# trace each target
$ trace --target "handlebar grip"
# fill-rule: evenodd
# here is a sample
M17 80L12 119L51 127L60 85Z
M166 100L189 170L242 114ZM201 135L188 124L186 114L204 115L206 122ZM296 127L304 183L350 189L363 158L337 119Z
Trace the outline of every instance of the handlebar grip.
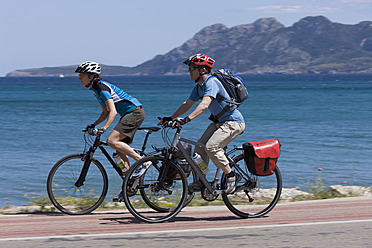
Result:
M156 117L161 121L163 122L160 124L164 127L172 127L173 123L173 121L164 121L162 117Z

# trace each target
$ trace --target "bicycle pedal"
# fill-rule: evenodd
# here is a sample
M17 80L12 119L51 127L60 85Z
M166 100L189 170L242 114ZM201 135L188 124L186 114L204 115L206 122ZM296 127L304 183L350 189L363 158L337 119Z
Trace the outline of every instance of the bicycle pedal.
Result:
M123 202L123 199L119 199L118 197L115 197L111 200L114 202L120 202L118 203Z
M123 202L124 201L122 192L120 192L119 195L113 198L112 199L113 202Z

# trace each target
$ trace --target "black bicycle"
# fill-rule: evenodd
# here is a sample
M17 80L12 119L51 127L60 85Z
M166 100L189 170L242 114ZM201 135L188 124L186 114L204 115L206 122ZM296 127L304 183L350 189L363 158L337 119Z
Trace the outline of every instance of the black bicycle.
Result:
M85 148L83 153L69 155L59 160L52 168L49 173L47 181L47 190L50 200L57 209L64 213L72 215L79 215L86 214L91 212L101 205L105 198L108 190L108 177L104 167L94 156L98 147L121 178L124 179L124 175L121 169L114 161L106 150L107 143L100 140L100 134L93 136L84 131ZM159 127L140 127L139 130L145 131L146 135L141 149L133 149L142 156L149 156L156 152L146 153L145 151L147 142L150 134L159 130Z
M227 194L224 190L226 187L226 176L224 173L220 177L220 169L217 170L213 180L209 182L197 164L195 163L189 150L185 148L185 144L188 144L201 147L206 147L202 144L180 137L182 127L177 125L173 140L169 139L168 134L169 130L174 127L172 122L164 122L162 131L164 140L170 145L161 149L156 149L159 153L152 156L145 157L140 160L135 162L127 172L123 185L123 191L124 201L129 211L139 220L150 223L156 223L169 220L177 215L193 198L195 194L200 194L205 201L215 201L220 194L224 202L230 211L240 217L245 218L260 217L271 211L277 203L280 197L282 189L282 178L278 166L275 167L274 174L270 176L257 176L250 173L244 161L243 147L234 147L231 151L225 152L231 167L239 179L237 183L236 190L232 194ZM197 182L198 180L202 185L201 189L197 192L190 192L188 185L192 182ZM184 160L188 163L179 163Z

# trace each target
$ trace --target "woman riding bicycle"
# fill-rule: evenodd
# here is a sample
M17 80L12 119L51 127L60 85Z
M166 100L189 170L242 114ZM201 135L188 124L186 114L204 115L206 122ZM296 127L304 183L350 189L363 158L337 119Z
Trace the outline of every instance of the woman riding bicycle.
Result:
M102 112L98 119L94 122L86 127L86 129L90 129L103 134L110 126L118 112L121 117L118 123L110 134L107 140L107 144L115 150L129 169L129 161L128 156L137 161L142 157L134 151L130 146L137 130L139 128L145 117L145 113L141 103L135 98L116 86L102 80L100 76L101 68L99 64L95 62L84 62L74 71L79 74L79 79L82 85L92 90L94 94L101 106ZM113 199L115 201L120 201L122 197L122 193L120 193L118 197ZM106 121L102 128L96 129L96 126L105 121Z
M217 98L217 94L226 99L230 99L228 94L217 78L211 75L211 71L216 61L204 54L195 54L187 59L184 63L189 66L190 79L196 82L189 98L181 105L171 117L165 117L162 121L172 120L184 114L201 98L201 101L194 111L184 118L179 118L175 120L182 125L201 115L207 108L211 111L212 115L217 115L224 109L226 102ZM244 119L241 113L236 108L232 111L228 111L219 118L211 118L213 122L208 127L198 142L206 145L206 151L196 146L195 151L201 155L205 163L208 164L210 158L215 165L223 170L227 176L226 191L228 193L234 192L237 178L229 166L229 162L224 153L224 148L233 140L244 131L245 127ZM190 191L199 191L202 185L197 183L189 186Z

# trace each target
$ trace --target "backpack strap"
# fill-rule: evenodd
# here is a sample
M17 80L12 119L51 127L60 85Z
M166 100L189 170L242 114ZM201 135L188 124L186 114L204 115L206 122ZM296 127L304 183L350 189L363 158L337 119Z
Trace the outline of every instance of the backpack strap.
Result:
M231 111L240 106L241 104L229 99L227 99L223 97L219 94L217 94L216 99L223 101L227 102L226 103L225 107L221 110L221 112L216 115L214 115L212 116L218 120L221 117L227 112ZM213 75L212 77L216 77L218 80L218 77ZM222 84L221 81L220 83Z
M225 101L227 102L225 106L221 111L221 112L216 115L213 116L218 119L223 116L226 112L232 111L239 106L233 101L228 101L230 102Z
M197 87L197 93L199 97L199 99L202 99L202 97L200 97L199 88L203 87L199 85ZM217 77L212 75L208 77L205 83L207 83L208 82L210 78L214 77L218 78Z

